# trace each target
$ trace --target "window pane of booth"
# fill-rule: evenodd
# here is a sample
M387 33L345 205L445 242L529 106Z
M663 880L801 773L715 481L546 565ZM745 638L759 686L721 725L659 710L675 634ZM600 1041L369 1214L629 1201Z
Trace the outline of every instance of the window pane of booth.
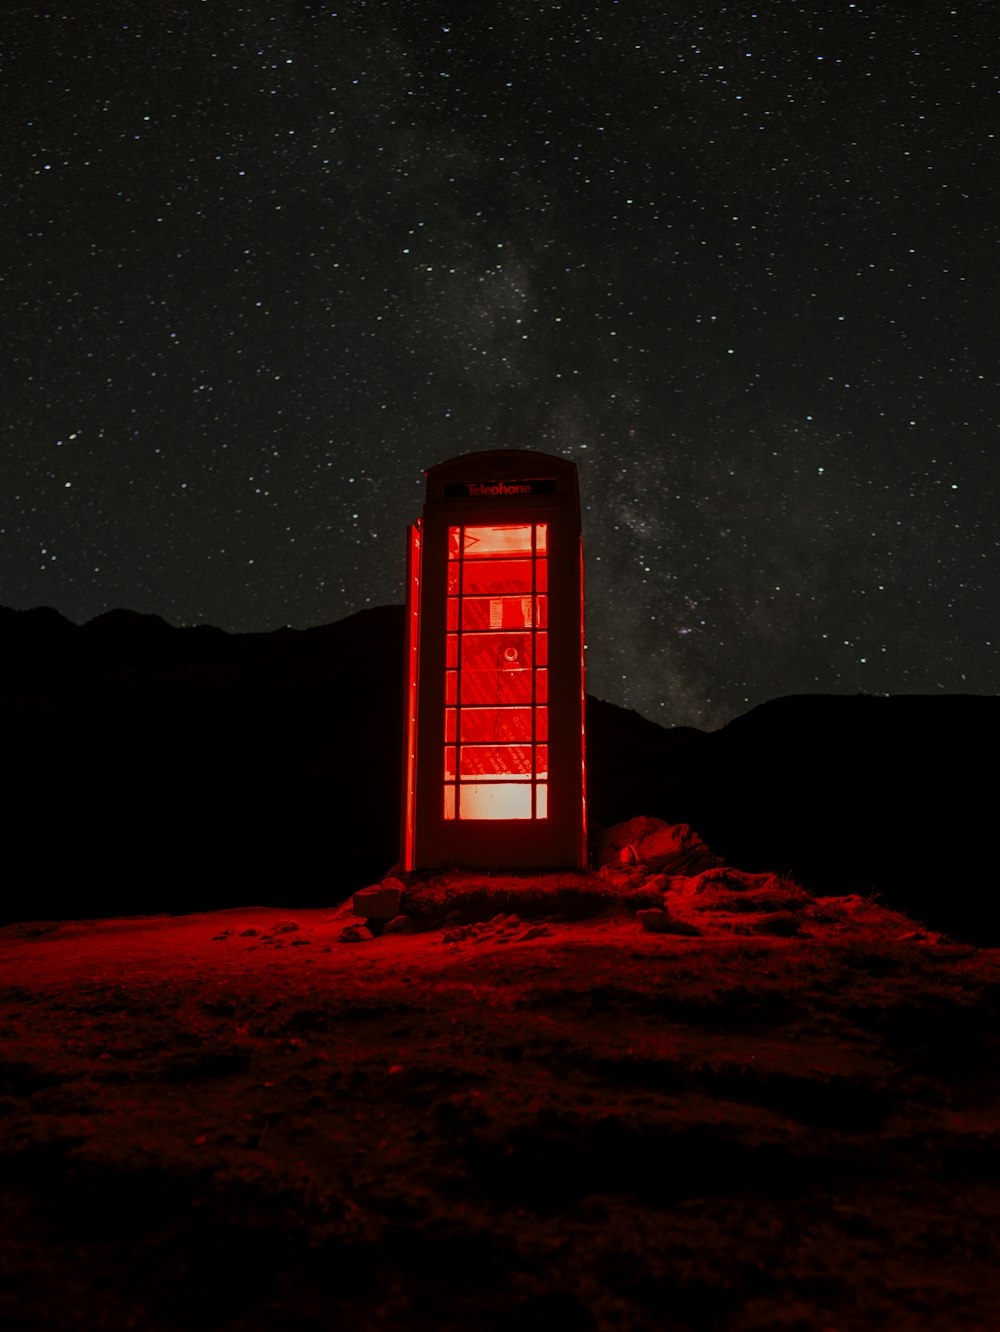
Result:
M530 524L517 526L467 526L464 530L464 559L479 559L491 556L517 556L532 555L532 530Z
M462 706L481 706L530 705L532 701L532 674L529 670L513 671L480 671L462 670Z
M515 596L465 597L462 603L462 628L468 630L483 630L507 628L518 629L530 629L532 625L532 596Z
M518 559L495 559L463 560L462 565L462 590L466 595L485 594L532 594L532 563L540 568L544 562Z
M464 707L462 711L462 731L461 738L463 742L504 742L509 743L532 742L531 707ZM539 714L547 714L547 709L538 709ZM546 735L540 734L538 738L545 739ZM454 708L450 712L454 717Z
M500 674L530 669L532 637L531 633L464 633L462 637L462 676L468 671L490 671Z
M463 784L459 789L459 817L463 819L530 819L532 815L532 786L530 782L508 783Z
M484 776L499 780L531 775L532 761L532 746L492 745L465 745L460 748L460 777L462 781Z

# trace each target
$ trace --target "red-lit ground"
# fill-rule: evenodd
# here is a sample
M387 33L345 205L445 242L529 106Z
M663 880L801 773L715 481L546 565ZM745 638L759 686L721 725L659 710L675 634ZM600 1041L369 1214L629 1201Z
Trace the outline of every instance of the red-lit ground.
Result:
M696 922L700 936L644 933L628 914L389 935L360 944L337 943L345 913L248 908L196 916L9 926L0 932L0 974L4 989L0 1067L0 1323L6 1328L319 1332L323 1328L574 1332L578 1329L985 1329L1000 1326L1000 1108L998 1104L998 953L953 945L855 897L735 913L678 899L677 914Z

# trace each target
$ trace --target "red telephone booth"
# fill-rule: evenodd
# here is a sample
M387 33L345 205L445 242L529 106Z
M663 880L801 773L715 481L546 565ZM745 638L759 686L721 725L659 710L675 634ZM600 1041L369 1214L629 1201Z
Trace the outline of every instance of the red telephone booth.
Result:
M578 481L574 463L538 452L508 450L470 454L429 468L423 516L410 530L407 588L407 682L401 861L406 869L458 866L489 868L586 867L582 556Z

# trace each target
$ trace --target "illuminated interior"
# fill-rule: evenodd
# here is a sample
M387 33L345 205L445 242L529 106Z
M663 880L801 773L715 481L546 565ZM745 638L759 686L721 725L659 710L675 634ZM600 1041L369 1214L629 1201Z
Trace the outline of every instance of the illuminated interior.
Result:
M444 818L449 819L545 819L548 811L548 568L547 523L449 527L447 579L447 631L444 756Z

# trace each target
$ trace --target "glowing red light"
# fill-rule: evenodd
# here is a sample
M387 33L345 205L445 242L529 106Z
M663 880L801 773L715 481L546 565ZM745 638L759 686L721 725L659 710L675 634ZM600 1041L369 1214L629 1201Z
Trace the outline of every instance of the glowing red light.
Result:
M445 657L444 818L463 820L547 819L547 790L538 796L548 777L547 720L548 524L455 525L448 530L447 608L446 623L449 629Z

